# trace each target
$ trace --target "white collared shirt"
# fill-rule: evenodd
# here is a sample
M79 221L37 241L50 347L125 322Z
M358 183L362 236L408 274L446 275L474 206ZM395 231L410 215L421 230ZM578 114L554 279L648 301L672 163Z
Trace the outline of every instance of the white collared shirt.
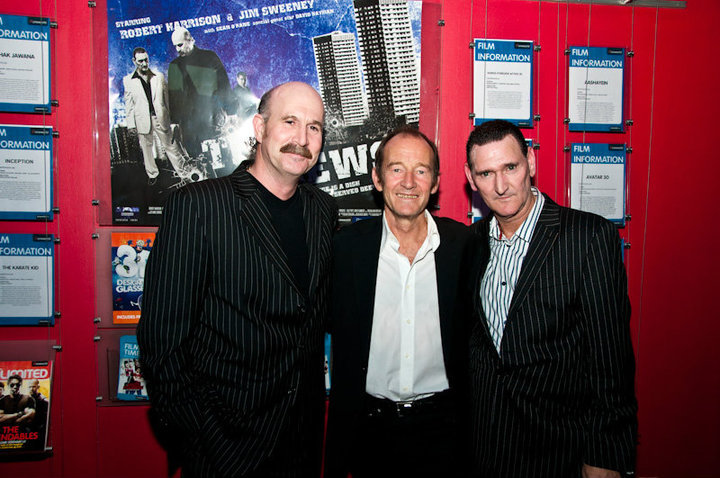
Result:
M440 236L432 216L426 210L427 235L411 264L406 256L399 252L399 243L389 227L385 215L383 215L383 227L376 283L374 311L367 376L366 392L371 395L396 401L404 401L423 397L449 388L444 363L441 337L434 252L440 246Z
M513 298L515 287L521 271L523 260L527 254L534 230L544 204L544 198L534 186L532 190L536 200L528 216L510 239L504 237L495 216L490 220L489 231L490 258L482 280L480 292L482 304L494 344L499 353L509 309Z

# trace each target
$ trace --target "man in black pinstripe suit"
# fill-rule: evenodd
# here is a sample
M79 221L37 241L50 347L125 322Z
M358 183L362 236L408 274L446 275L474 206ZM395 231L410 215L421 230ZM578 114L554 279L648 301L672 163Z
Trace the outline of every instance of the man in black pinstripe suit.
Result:
M167 440L170 461L178 460L184 477L306 477L319 476L324 408L324 368L323 341L328 295L332 237L338 212L333 200L315 187L298 181L316 162L322 146L324 112L321 97L307 84L294 82L278 86L264 94L253 122L257 142L253 161L244 163L230 176L188 185L169 196L146 273L143 310L137 333L154 419Z
M631 475L634 468L636 436L636 402L634 394L634 358L629 330L630 308L619 237L614 225L600 216L562 207L530 185L535 172L535 157L517 126L498 119L474 128L467 143L466 175L473 190L478 191L493 214L473 226L483 245L476 279L472 282L476 321L471 336L470 358L475 466L477 476L492 478L607 478Z

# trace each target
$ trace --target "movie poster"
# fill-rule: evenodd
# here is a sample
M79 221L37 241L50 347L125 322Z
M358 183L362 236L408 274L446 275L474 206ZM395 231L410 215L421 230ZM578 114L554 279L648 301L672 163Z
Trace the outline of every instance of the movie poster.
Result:
M129 401L148 400L147 389L141 371L139 356L139 349L136 336L132 335L120 336L119 365L117 395L118 400Z
M52 361L0 361L0 455L22 452L44 451L47 445L52 377Z
M152 232L113 232L111 237L112 257L113 315L113 324L137 324L140 318L145 271L146 265L156 234Z
M309 83L321 93L326 107L325 144L318 164L308 179L338 199L341 220L380 214L370 175L374 154L383 135L394 126L405 123L418 125L420 96L420 45L421 1L398 0L308 0L283 3L270 0L210 0L200 3L165 0L150 3L140 0L108 0L109 97L113 224L158 225L167 194L187 183L230 174L249 154L253 138L252 119L262 93L282 82L297 80Z

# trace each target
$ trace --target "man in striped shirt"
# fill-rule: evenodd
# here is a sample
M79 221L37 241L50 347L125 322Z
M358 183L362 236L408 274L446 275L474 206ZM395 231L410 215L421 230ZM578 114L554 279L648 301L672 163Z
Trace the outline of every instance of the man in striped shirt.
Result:
M630 308L618 234L614 225L599 216L559 206L530 184L536 168L535 157L517 126L497 119L476 127L468 139L466 173L470 186L481 195L492 214L472 227L481 239L480 262L475 280L475 323L471 337L470 357L475 474L495 478L612 478L633 472L636 432L636 403L634 393L634 358L629 330Z

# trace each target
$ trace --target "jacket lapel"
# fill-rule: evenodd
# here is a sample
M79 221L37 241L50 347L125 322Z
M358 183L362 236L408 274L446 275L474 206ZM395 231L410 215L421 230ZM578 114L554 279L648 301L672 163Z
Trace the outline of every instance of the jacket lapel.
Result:
M332 245L330 244L331 236L322 233L323 229L322 225L318 222L322 217L318 202L314 196L314 192L308 188L301 185L300 190L303 201L303 214L308 255L309 291L308 297L312 298L319 283L321 270L327 270L322 261L322 257L328 257L328 254L321 254L324 252L331 251ZM323 244L323 240L328 242Z
M299 290L288 263L286 254L281 246L279 236L270 219L270 213L258 194L257 186L244 165L240 165L231 176L231 180L235 194L243 199L239 213L241 218L250 225L248 229L255 237L257 242L270 260L279 270L285 278L303 297L306 293Z
M355 245L354 250L358 252L353 256L353 292L355 296L355 304L358 304L359 310L357 311L359 340L362 345L363 356L361 361L366 367L368 362L374 310L378 263L380 251L380 245L382 234L382 216L375 218L367 219L367 221L374 221L373 227L369 229L367 233L355 237Z
M508 312L508 322L506 327L510 326L514 313L523 302L531 289L539 272L544 265L546 257L555 244L559 233L559 206L545 195L545 203L535 228L527 254L522 263L522 267Z
M447 233L442 222L436 221L440 238L440 245L435 253L435 265L439 316L442 344L446 370L450 362L450 348L452 333L452 320L455 304L457 280L452 280L453 274L457 274L457 257L451 257L459 254L454 243L458 240L455 236Z
M493 349L495 348L484 311L481 299L481 287L483 278L490 259L489 232L489 225L491 216L486 216L478 225L476 232L479 235L481 248L479 255L476 259L477 261L477 267L475 267L471 282L470 292L473 296L473 310L477 312L476 316L484 333L485 339L489 341Z

